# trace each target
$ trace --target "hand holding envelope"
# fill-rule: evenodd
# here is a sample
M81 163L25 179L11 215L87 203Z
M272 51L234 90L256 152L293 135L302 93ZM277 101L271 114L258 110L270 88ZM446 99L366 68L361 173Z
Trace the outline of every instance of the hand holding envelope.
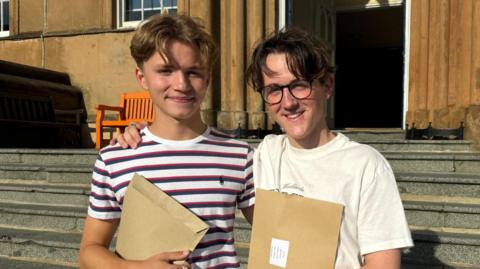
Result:
M184 207L174 199L166 194L157 187L138 174L135 174L129 185L125 195L116 246L116 252L123 258L129 260L144 260L156 254L167 252L187 250L193 251L210 227L190 211Z

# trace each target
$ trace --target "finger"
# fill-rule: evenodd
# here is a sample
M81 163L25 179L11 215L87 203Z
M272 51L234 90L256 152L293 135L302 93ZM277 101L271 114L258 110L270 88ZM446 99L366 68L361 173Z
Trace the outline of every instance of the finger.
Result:
M110 141L112 143L113 140L115 139L118 144L123 148L128 148L129 145L128 144L125 140L124 134L123 134L119 132L117 132L115 138Z
M124 140L125 138L125 144L126 142L128 146L134 149L138 147L138 146L141 141L141 139L136 128L132 128L128 127L131 129L126 129L124 134L123 135Z
M109 142L109 145L115 145L117 142L117 138L116 137L112 138Z
M177 261L181 261L185 260L188 256L189 255L189 251L179 251L175 252L166 252L158 254L156 257L157 258L164 261L168 261L170 262ZM181 264L180 266L182 266Z
M179 268L190 268L190 264L186 261L184 260L180 260L182 261L175 261L172 263L181 267Z
M142 123L133 123L128 126L125 130L124 137L129 146L133 148L137 148L138 144L140 144L140 143L142 139L140 133L139 129L140 130L145 127Z
M179 265L180 267L178 268L185 269L190 269L191 267L189 263L185 262L183 264Z

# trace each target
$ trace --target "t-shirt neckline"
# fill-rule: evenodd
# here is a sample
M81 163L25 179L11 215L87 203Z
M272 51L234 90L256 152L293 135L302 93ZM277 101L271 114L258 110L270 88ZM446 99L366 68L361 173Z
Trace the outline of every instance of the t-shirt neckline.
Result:
M192 139L184 140L175 140L165 139L157 136L152 133L149 129L149 127L144 128L142 131L146 137L158 143L167 145L175 147L187 147L197 143L206 138L211 131L211 127L207 126L206 130L200 135Z

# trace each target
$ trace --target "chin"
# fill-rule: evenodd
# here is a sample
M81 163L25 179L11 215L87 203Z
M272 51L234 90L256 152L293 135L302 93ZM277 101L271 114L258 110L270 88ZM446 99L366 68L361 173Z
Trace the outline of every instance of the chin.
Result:
M300 140L306 137L307 135L305 129L301 128L297 128L293 127L295 128L285 128L285 134L291 138L292 138L296 140Z

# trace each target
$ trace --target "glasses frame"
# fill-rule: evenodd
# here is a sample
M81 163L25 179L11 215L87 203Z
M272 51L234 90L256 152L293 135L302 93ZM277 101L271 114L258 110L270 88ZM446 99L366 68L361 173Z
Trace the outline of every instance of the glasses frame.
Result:
M291 96L292 96L297 100L303 100L309 98L313 90L312 85L312 83L317 79L316 77L309 80L297 79L296 79L287 84L281 85L277 85L277 87L281 89L281 97L279 101L274 103L268 102L267 97L266 95L265 97L264 90L267 88L272 86L270 85L269 85L262 87L257 90L260 94L261 95L264 102L270 105L274 105L278 104L282 101L284 96L283 89L287 88ZM292 84L298 83L299 82L307 82L309 85L309 90L310 90L307 96L300 98L297 97L293 94L292 89Z

